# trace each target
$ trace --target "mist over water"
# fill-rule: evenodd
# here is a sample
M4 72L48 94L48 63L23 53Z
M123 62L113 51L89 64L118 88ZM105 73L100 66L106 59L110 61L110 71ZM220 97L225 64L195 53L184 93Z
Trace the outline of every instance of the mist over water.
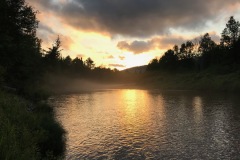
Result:
M95 81L88 79L71 78L60 76L53 76L49 79L45 80L45 81L49 81L48 83L48 90L58 94L69 93L78 93L84 91L90 91L103 90L117 88L121 88L124 86L126 86L126 83L110 83L109 81L105 82L95 80Z
M210 94L187 91L169 91L161 92L158 90L140 90L120 89L118 90L112 90L94 91L77 94L70 94L53 97L48 101L55 106L56 117L60 121L67 132L67 148L66 159L238 159L240 156L240 137L239 133L240 127L240 101L237 96L224 94Z

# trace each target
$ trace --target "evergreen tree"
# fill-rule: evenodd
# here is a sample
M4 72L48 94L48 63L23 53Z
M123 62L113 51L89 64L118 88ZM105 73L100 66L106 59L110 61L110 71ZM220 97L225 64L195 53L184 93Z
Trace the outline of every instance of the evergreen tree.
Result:
M234 44L235 43L239 40L240 36L240 24L239 22L235 20L233 16L231 16L227 24L226 23L226 28L223 30L221 40L221 45L228 48L231 48Z
M199 50L199 52L204 54L205 53L212 51L216 46L216 44L211 38L207 32L203 37L201 37L199 44L198 52Z
M93 68L94 70L95 65L93 60L89 57L89 58L86 59L85 64L87 68L92 70Z
M61 42L59 36L58 36L55 42L52 46L52 48L49 48L47 52L46 50L46 53L45 58L48 64L51 65L55 66L60 60L61 56L60 52L61 52L60 48L61 46Z
M25 0L1 0L0 5L0 23L1 21L0 30L0 54L1 52L0 65L5 71L4 79L7 84L14 87L21 89L25 88L27 85L35 83L37 80L41 71L41 52L40 54L41 46L41 42L36 36L36 31L38 24L36 17L36 12L29 6L25 2Z

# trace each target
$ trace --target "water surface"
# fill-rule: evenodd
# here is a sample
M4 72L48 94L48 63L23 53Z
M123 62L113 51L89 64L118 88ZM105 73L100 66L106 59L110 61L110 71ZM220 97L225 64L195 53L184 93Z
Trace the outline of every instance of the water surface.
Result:
M240 159L240 99L235 95L210 93L201 93L190 91L166 91L162 92L158 90L108 90L104 91L100 91L58 96L51 98L50 102L55 106L56 116L67 132L67 148L66 159L135 159L139 160L144 159Z

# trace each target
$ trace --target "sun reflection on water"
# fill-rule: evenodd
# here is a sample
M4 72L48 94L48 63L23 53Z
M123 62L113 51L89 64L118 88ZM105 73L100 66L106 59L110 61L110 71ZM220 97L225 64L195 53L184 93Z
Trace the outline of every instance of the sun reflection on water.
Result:
M194 114L196 116L194 116L196 123L200 123L202 119L203 113L202 114L203 107L202 109L203 106L201 97L197 96L198 97L194 97L193 100Z
M144 112L142 112L147 110L147 106L146 104L148 100L147 99L146 93L144 91L134 90L123 90L121 93L121 98L123 102L124 106L124 108L126 116L130 117L141 116L147 116L146 114L148 113ZM146 115L143 115L144 114Z

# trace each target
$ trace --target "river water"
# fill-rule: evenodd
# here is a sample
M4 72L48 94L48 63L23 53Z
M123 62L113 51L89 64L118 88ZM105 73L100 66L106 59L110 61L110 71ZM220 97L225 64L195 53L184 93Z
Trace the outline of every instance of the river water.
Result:
M234 94L214 93L202 93L191 91L171 91L147 90L122 89L118 90L110 90L89 92L57 96L51 98L50 103L55 106L56 117L63 126L67 132L66 136L67 144L66 159L134 159L138 160L145 159L240 159L240 97Z

